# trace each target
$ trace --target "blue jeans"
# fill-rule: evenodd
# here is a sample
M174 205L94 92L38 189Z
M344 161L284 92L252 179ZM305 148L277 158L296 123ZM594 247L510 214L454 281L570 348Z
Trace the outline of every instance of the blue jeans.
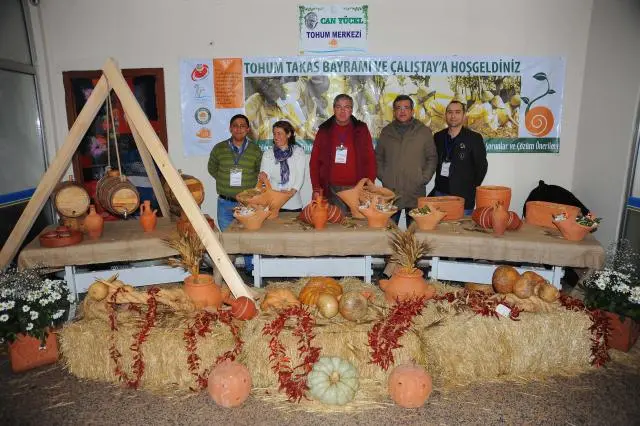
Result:
M434 193L435 196L447 196L452 195L439 191L435 190ZM467 216L471 216L473 212L473 209L465 209L464 211L464 215Z
M217 214L218 226L220 231L224 232L231 224L235 219L233 215L234 209L239 203L236 201L231 201L220 198L218 198L217 207ZM245 255L244 258L245 265L245 269L249 272L253 270L253 259L252 255Z

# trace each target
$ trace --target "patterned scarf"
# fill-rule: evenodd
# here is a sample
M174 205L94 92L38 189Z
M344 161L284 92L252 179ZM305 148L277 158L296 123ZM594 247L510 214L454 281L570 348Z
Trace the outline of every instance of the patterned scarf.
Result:
M288 163L288 159L292 156L293 152L293 147L290 143L287 148L288 149L283 150L274 145L273 149L276 162L280 162L280 170L281 184L285 184L289 182L290 175L290 171Z

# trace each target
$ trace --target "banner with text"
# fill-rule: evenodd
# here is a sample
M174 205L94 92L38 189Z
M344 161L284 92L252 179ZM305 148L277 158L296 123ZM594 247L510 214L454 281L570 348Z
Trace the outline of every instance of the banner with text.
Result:
M304 55L329 55L362 54L367 52L368 27L368 5L299 5L299 15L298 19L299 33L299 54Z
M467 106L466 125L483 135L489 153L559 153L565 65L564 58L426 56L412 57L319 57L301 56L272 58L225 58L210 60L184 60L181 64L181 84L183 137L186 155L207 155L215 143L229 137L229 119L236 113L246 113L251 123L251 137L264 149L272 143L272 124L279 120L288 120L294 125L299 144L309 153L318 125L333 115L332 102L337 94L346 93L354 98L353 115L367 123L375 142L382 128L393 120L393 101L398 94L410 95L415 102L414 115L436 132L446 127L445 110L447 104L455 98Z

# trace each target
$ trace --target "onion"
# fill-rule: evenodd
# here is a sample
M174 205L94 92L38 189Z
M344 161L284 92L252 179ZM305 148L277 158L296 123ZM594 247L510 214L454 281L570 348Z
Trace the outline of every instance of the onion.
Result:
M363 318L367 314L368 306L367 298L361 292L353 291L342 295L339 305L339 311L344 318L351 321L357 321Z
M332 318L337 314L339 309L339 305L338 301L334 295L326 293L321 293L318 297L316 304L316 306L321 315L325 318Z

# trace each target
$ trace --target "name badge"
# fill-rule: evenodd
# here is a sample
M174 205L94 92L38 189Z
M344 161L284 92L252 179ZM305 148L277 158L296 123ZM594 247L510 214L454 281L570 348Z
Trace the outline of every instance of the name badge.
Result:
M337 164L346 164L347 160L347 149L343 147L339 147L336 149L335 162Z
M445 177L449 177L451 163L449 162L444 162L442 163L441 172L441 176Z
M238 168L232 168L230 171L230 186L234 187L238 187L242 185L242 169Z

